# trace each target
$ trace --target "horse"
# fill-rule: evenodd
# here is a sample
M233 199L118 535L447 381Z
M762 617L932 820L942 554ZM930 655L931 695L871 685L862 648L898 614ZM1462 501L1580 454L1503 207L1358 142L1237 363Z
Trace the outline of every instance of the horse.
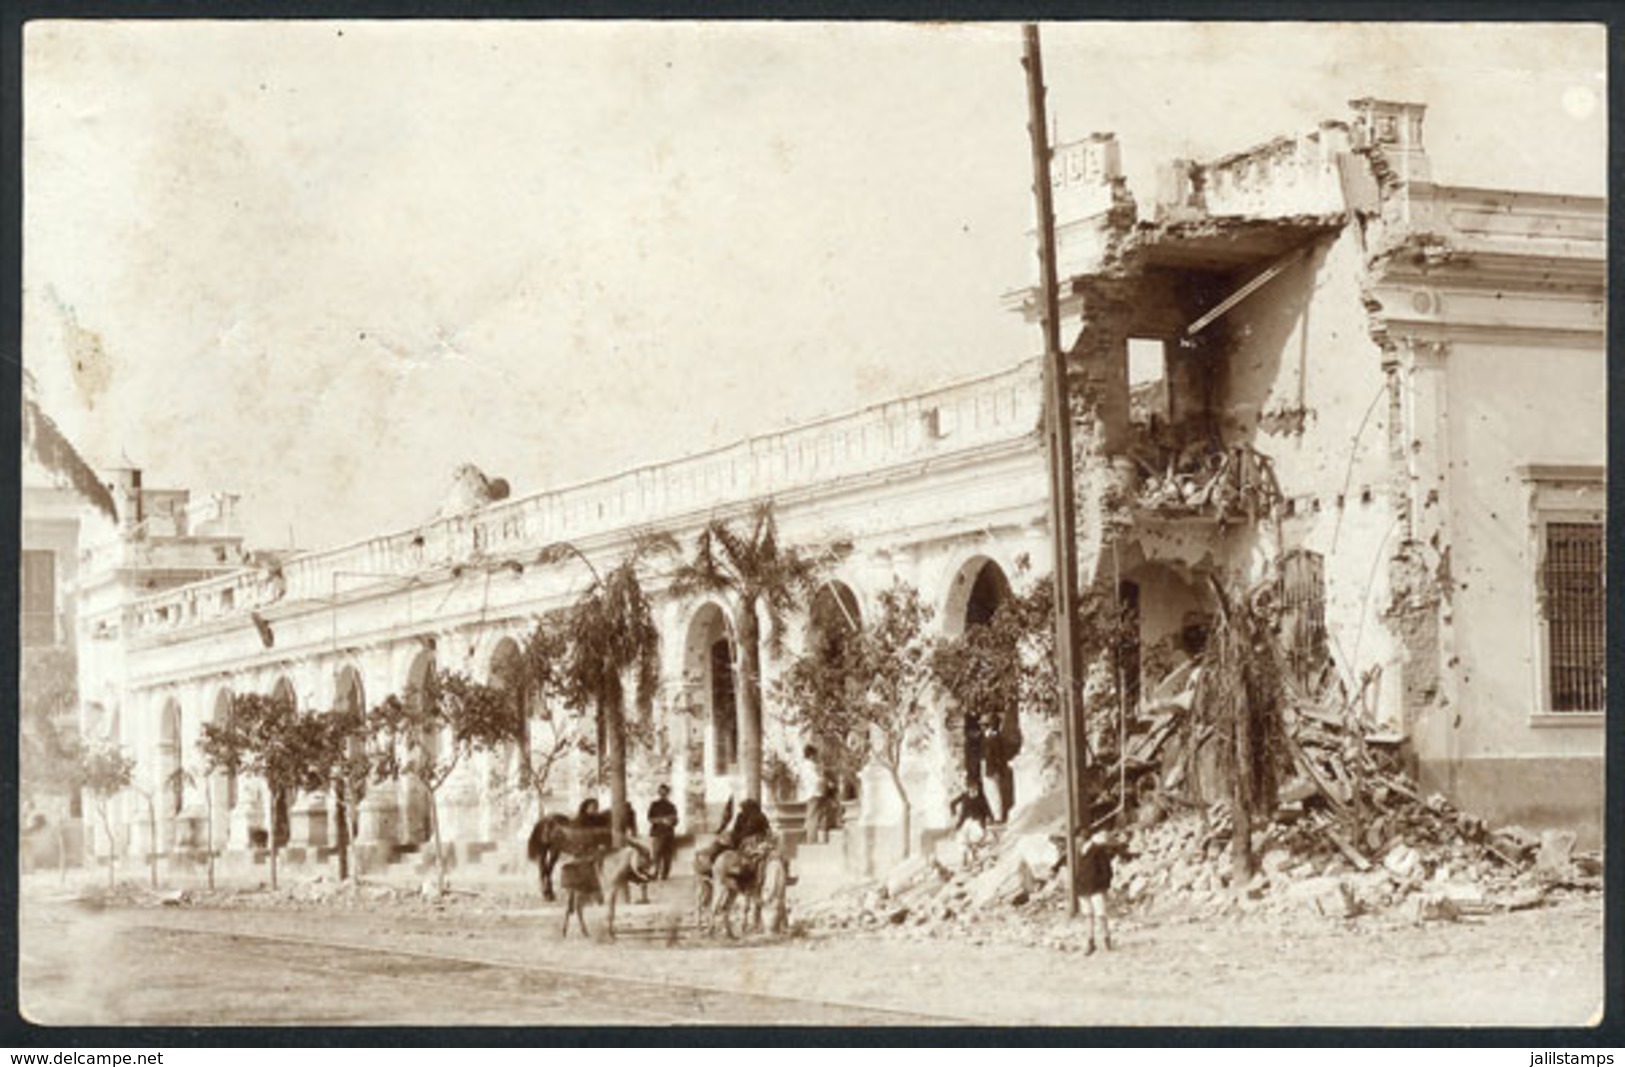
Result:
M712 881L714 865L719 856L733 849L731 834L724 831L705 846L696 848L693 858L696 892L695 912L697 925L703 928L707 927L713 901L713 890Z
M552 873L559 857L564 854L582 856L609 849L611 842L611 831L607 823L601 826L594 821L586 826L579 825L569 817L561 814L544 815L535 825L527 843L527 857L538 866L540 887L544 900L555 901Z
M697 903L700 924L714 934L716 917L721 916L724 930L731 939L735 936L731 919L733 905L738 898L745 901L744 930L763 931L763 909L770 909L769 933L780 934L788 928L787 888L789 880L787 866L782 855L775 848L760 858L753 870L744 852L725 847L715 857L710 866L709 877L702 876Z
M638 884L647 902L646 886L652 875L648 869L649 858L647 849L630 839L625 845L566 862L561 873L561 884L567 894L561 937L567 937L570 917L574 913L583 936L590 936L585 920L585 905L595 898L607 905L606 935L609 940L614 940L614 921L617 898L624 893L630 899L630 884Z

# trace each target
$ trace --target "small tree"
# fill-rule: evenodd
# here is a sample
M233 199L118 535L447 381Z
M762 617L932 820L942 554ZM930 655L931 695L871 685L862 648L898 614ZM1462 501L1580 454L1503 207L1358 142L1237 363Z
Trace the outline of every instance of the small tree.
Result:
M438 891L445 893L447 881L438 806L438 793L471 750L510 730L511 704L501 689L477 683L461 672L437 668L428 672L422 685L402 699L392 694L369 712L370 727L380 741L374 773L381 780L405 775L417 780L429 794L430 827L435 856Z
M969 626L959 635L938 639L931 664L942 688L954 697L963 714L976 717L985 729L999 722L1004 760L1014 759L1023 743L1019 725L1023 716L1052 722L1060 716L1061 692L1057 668L1053 581L1042 575L1005 597L986 624ZM1079 601L1079 664L1110 664L1105 677L1115 678L1118 655L1128 635L1132 619L1110 592L1092 586L1081 591ZM1097 703L1082 710L1086 720L1119 711L1118 686L1113 682L1097 692ZM1030 567L1025 557L1018 561L1018 581L1025 579Z
M313 746L314 776L323 777L334 791L338 831L337 854L340 881L348 879L353 871L359 878L358 857L354 855L354 843L358 832L359 806L374 775L377 759L371 744L372 732L369 718L363 709L345 706L320 713L311 729Z
M886 770L903 810L902 827L904 855L911 853L912 804L903 780L903 764L909 753L919 750L929 734L925 707L936 681L931 668L932 648L924 632L932 613L915 589L900 580L881 595L877 619L850 635L839 658L810 650L790 662L778 690L786 705L787 721L814 736L838 740L844 750L862 759L872 759Z
M515 702L515 728L507 739L517 746L520 785L534 793L540 811L553 771L572 750L591 751L594 739L581 729L582 716L568 714L570 645L566 618L539 618L526 640L517 663L518 678L507 680Z
M109 807L113 799L131 785L135 761L124 754L121 748L111 743L97 742L81 749L74 784L89 793L108 843L109 887L115 883L117 844L112 828Z
M328 747L331 743L329 731L318 715L300 715L291 699L253 694L233 695L225 723L205 723L197 745L209 772L248 773L261 776L269 792L270 828L270 873L272 889L277 888L279 848L275 814L280 804L290 800L300 790L325 789L330 758Z

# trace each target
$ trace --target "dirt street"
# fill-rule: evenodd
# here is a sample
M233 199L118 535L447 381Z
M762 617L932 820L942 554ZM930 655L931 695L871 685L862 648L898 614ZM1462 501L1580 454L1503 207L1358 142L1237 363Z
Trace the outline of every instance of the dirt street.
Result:
M1117 923L1117 951L1092 955L1018 942L1019 928L994 924L949 941L908 929L809 931L784 939L708 940L686 926L691 887L682 879L654 887L652 903L621 906L618 941L560 939L561 907L542 904L519 877L432 903L400 889L372 887L315 901L323 885L202 895L169 903L133 887L92 908L81 893L43 876L24 882L20 922L20 1003L25 1016L43 1025L126 1024L701 1024L928 1025L942 1023L1065 1025L1215 1024L1582 1025L1598 1015L1603 991L1602 896L1561 896L1545 907L1468 921L1416 925L1374 916L1336 922L1309 915L1240 915L1218 920Z

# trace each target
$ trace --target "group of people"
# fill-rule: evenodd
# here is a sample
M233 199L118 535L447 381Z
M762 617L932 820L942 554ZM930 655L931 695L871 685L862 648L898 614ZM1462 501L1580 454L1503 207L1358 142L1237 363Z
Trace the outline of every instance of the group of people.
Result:
M986 721L972 716L966 720L966 780L963 790L949 802L954 834L970 848L987 840L988 825L1006 823L1015 804L1014 776L1009 765L1012 745L1006 740L1002 716L996 714ZM1124 854L1124 846L1103 829L1081 831L1075 855L1075 890L1090 921L1086 955L1097 951L1097 938L1109 952L1113 947L1106 902L1112 879L1112 860ZM997 799L997 811L984 787L984 775ZM1065 862L1064 856L1057 864L1057 868Z
M769 819L759 802L748 798L738 806L737 813L730 797L716 835L720 843L748 854L759 852L772 845L772 827ZM671 799L669 785L661 784L646 811L654 879L668 881L676 849L677 828L680 820L678 808ZM611 824L611 813L601 810L597 798L587 798L579 804L574 821L578 827L607 829ZM623 809L623 830L631 838L640 837L636 812L628 802Z
M676 846L676 828L679 822L679 812L670 798L670 787L662 783L657 790L657 796L647 809L650 844L650 859L653 865L653 877L659 880L668 880ZM589 797L580 802L574 820L576 825L583 828L608 829L612 822L611 812L601 810L598 799ZM631 838L639 837L639 825L635 809L629 802L624 805L622 812L624 834Z
M982 841L988 824L1002 824L1007 821L1015 804L1014 775L1008 759L1010 745L1006 740L1002 714L995 714L985 721L977 716L968 716L965 725L965 756L966 786L950 803L950 815L954 820L953 831L973 844ZM984 786L984 773L997 798L998 807L995 809Z

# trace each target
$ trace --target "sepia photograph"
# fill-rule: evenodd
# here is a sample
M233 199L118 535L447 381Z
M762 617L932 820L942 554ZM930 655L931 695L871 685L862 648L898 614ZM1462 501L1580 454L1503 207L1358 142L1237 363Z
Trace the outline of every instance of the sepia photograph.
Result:
M111 19L32 20L23 26L16 1007L24 1034L87 1027L359 1027L1597 1027L1605 1017L1608 27L1580 22L956 22Z

